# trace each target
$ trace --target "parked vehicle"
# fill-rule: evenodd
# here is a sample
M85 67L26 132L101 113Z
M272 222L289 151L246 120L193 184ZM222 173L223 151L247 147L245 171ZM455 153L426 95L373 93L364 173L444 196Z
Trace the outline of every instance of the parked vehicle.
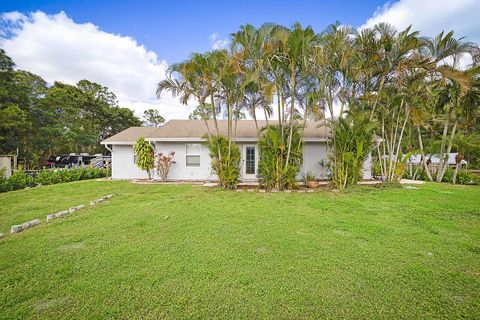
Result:
M46 166L52 168L71 168L86 167L91 166L97 168L105 168L110 161L111 157L100 154L90 155L88 153L84 153L78 154L72 153L68 155L56 155L50 157L47 161Z

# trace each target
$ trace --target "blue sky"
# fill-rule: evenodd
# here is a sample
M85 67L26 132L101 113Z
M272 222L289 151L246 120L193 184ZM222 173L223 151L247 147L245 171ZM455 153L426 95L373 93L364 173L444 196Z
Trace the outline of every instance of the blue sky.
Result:
M0 0L0 45L14 61L17 67L38 74L49 83L56 81L74 84L83 78L105 85L115 93L121 105L133 109L139 117L146 108L157 108L166 119L185 118L197 104L191 100L187 106L181 105L177 99L165 94L159 99L155 95L156 84L164 78L168 65L186 59L191 52L202 52L224 46L229 34L238 30L240 25L248 23L258 26L266 22L278 23L288 26L297 21L305 26L310 25L318 32L336 21L355 27L371 27L380 22L387 22L401 30L411 25L424 36L434 36L443 30L455 30L456 37L465 36L468 40L480 43L480 0L392 0L388 2L377 0L353 1L302 1L298 0L282 1L195 1L191 0L177 1L85 1L60 1Z
M191 51L205 51L211 49L210 36L215 33L223 39L236 30L241 24L250 23L258 26L265 22L272 22L289 25L297 21L305 25L312 25L315 30L320 30L337 20L345 24L360 26L386 1L375 0L361 1L32 1L2 0L0 7L3 12L13 11L28 12L40 10L48 14L55 14L63 10L77 23L93 22L104 31L132 37L170 63L185 59Z

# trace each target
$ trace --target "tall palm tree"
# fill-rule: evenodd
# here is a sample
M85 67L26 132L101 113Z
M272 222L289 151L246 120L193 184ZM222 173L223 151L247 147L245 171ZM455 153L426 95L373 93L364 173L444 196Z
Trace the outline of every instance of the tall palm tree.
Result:
M470 42L466 42L463 38L455 39L453 31L446 33L442 32L434 38L427 41L423 52L430 60L431 72L430 77L434 79L437 93L437 109L443 119L443 128L441 138L441 143L439 153L440 162L436 174L436 181L441 182L447 166L447 159L451 149L456 132L459 120L457 116L462 108L461 102L464 95L469 91L472 86L475 68L465 71L458 70L458 65L461 58L466 55L474 56L477 46Z

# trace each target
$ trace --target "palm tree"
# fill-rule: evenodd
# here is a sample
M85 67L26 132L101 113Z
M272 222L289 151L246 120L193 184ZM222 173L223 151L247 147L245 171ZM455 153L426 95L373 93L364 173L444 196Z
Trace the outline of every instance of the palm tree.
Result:
M446 160L451 149L456 132L459 120L457 116L458 112L462 108L461 104L462 98L465 94L472 86L472 76L476 70L458 71L458 65L460 60L464 55L468 54L473 57L477 48L475 44L464 41L464 38L454 39L452 30L446 34L442 32L434 38L427 41L423 54L428 57L430 61L431 71L430 77L435 80L437 100L437 109L440 113L443 119L443 128L439 155L440 159L439 167L436 174L436 181L441 182L447 166Z
M181 63L174 64L168 69L166 78L158 83L156 94L159 99L163 92L170 92L175 97L179 97L182 104L187 105L190 99L193 98L200 102L198 107L201 113L205 114L212 112L213 118L216 118L216 110L206 105L206 100L209 95L208 89L211 82L205 73L206 60L204 55L195 53L186 61ZM211 133L206 119L209 117L202 117L207 127L209 137L211 137ZM216 125L217 135L218 133L218 126Z

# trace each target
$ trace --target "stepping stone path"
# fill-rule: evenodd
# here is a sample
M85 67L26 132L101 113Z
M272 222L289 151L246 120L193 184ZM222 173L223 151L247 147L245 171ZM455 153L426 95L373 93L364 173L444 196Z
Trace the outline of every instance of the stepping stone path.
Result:
M81 204L83 205L79 205L69 208L69 213L72 213L85 207L85 205Z
M48 222L53 219L62 217L68 215L70 212L70 210L64 210L66 211L61 211L54 214L49 214L46 219L47 221Z
M40 219L35 219L24 223L20 225L15 225L11 226L10 233L12 234L21 232L29 228L35 227L41 223ZM67 210L62 211L52 214L47 215L46 220L48 222L54 219L62 217L81 209L85 208L85 204L81 204L70 208ZM92 205L102 202L113 197L113 194L110 194L99 199L95 200L89 203ZM2 233L0 233L0 239L4 238L5 235Z
M113 197L113 194L112 194L105 196L101 198L94 200L90 202L90 205L95 205L109 199Z
M10 232L11 234L16 233L18 233L25 230L29 228L31 228L40 224L40 220L39 219L35 219L24 223L20 225L15 225L11 227Z

